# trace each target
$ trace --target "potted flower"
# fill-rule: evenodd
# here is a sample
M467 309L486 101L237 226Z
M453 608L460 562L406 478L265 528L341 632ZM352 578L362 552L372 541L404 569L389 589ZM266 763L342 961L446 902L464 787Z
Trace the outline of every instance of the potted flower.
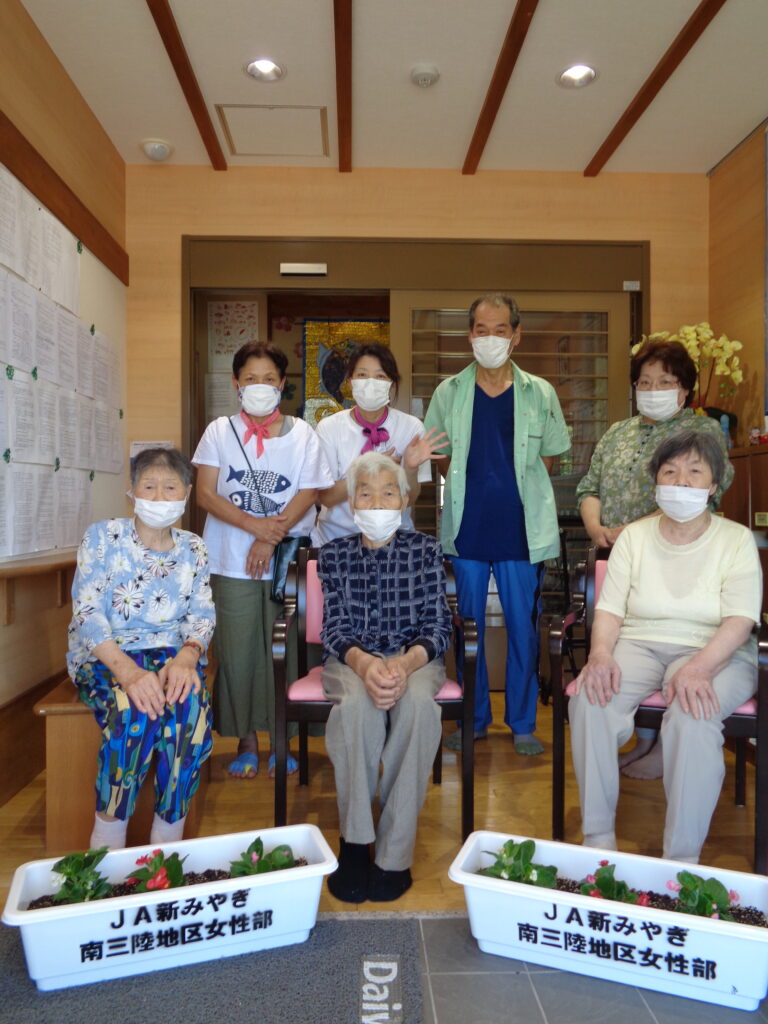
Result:
M29 862L16 869L2 919L7 924L20 927L29 974L41 991L79 985L305 941L316 921L323 876L336 869L336 859L317 827L305 824L248 832L184 840L156 849L146 846L108 852L94 851L66 859L66 876L53 875L56 858ZM29 910L36 898L51 892L57 883L69 887L81 901ZM105 882L110 886L130 880L130 894L105 899ZM183 884L182 873L213 873L215 880L189 885ZM284 871L286 846L302 864ZM225 872L232 877L215 878Z
M738 902L768 913L768 877L701 867L662 859L536 839L534 853L527 838L482 831L470 835L449 870L449 878L464 886L472 933L483 951L613 981L746 1010L754 1010L768 990L768 929L728 921L730 903L738 896ZM652 906L648 893L669 893L670 887L687 901L686 912L671 912ZM573 892L553 887L560 878L573 880ZM717 875L716 887L711 882L705 875ZM699 917L693 909L711 911Z

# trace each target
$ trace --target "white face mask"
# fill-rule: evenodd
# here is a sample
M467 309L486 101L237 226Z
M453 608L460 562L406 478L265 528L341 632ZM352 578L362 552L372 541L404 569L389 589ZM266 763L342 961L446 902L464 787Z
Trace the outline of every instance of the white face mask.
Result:
M709 489L703 488L695 488L673 485L657 485L655 492L656 503L665 515L677 522L682 523L688 522L694 519L705 511L708 505L710 494Z
M251 384L244 387L238 387L238 395L243 409L247 414L260 417L268 416L276 409L280 402L282 395L281 389L270 385L262 384Z
M374 543L381 544L389 540L401 525L402 510L371 509L369 510L356 510L353 516L355 524L366 537Z
M365 379L352 379L351 384L352 395L356 404L365 411L374 412L389 404L390 398L391 381L372 378Z
M509 360L511 339L489 335L481 337L472 338L471 342L475 359L481 367L491 369L499 368Z
M170 526L179 519L184 512L186 504L186 499L175 501L157 501L139 498L134 498L134 514L147 526L154 529L163 529Z
M640 414L657 422L662 422L670 419L680 411L680 389L649 391L636 391L637 408Z

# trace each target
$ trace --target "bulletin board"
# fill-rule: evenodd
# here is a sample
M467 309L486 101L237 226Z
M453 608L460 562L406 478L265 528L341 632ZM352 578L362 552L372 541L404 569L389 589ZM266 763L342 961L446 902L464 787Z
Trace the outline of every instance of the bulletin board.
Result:
M123 350L117 340L80 316L82 264L89 256L78 241L7 169L0 164L0 558L6 559L78 545L93 516L94 494L98 489L98 476L123 472Z

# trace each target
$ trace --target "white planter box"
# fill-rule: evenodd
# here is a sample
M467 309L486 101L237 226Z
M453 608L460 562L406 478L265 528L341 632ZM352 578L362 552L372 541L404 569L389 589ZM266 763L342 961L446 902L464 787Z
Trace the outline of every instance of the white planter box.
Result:
M493 864L497 852L510 837L518 841L527 838L485 831L471 833L449 870L449 878L464 887L472 933L485 952L608 980L746 1010L755 1010L768 989L768 929L619 903L476 875L477 870ZM739 894L741 903L768 912L768 877L536 839L535 863L557 866L559 875L577 881L594 872L601 858L616 864L616 877L635 889L667 893L666 885L681 870L691 870L705 878L712 875Z
M263 840L266 852L283 843L291 845L295 858L306 858L308 865L286 870L85 903L30 910L25 909L36 897L52 892L52 868L58 858L29 862L16 869L2 919L7 924L20 926L29 974L41 991L79 985L303 942L315 925L323 877L335 869L337 861L319 830L314 825L298 825L179 841L161 845L166 855L176 851L185 859L184 872L201 872L210 868L227 870L258 834ZM141 855L151 852L156 845L109 852L97 869L112 883L126 880Z

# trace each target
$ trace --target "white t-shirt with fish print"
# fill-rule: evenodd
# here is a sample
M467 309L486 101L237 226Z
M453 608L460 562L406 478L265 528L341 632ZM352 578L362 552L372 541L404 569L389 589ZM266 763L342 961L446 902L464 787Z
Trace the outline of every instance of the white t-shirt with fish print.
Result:
M208 424L191 461L196 465L216 467L219 471L217 493L254 516L280 514L299 490L329 487L335 482L315 433L303 420L295 418L289 432L265 441L262 456L257 459L255 439L251 439L245 448L250 468L234 435L229 418L221 417ZM224 522L208 514L204 531L211 573L242 579L249 579L245 570L246 558L254 538L252 534ZM305 515L289 532L294 536L310 534L316 511L312 506ZM231 419L242 444L246 426L240 415ZM263 578L271 579L272 567L271 563Z
M352 461L359 455L366 440L359 423L353 418L351 410L344 410L319 420L317 427L317 435L336 481L345 477ZM354 533L360 532L354 521L348 500L330 508L322 507L312 534L313 544L319 547L331 540ZM413 438L423 436L424 424L416 417L391 407L387 417L382 425L389 433L389 440L378 445L374 450L384 452L394 447L396 456L402 457L405 449ZM420 483L432 481L431 462L425 462L418 469L417 478ZM403 512L402 529L414 530L410 506Z

